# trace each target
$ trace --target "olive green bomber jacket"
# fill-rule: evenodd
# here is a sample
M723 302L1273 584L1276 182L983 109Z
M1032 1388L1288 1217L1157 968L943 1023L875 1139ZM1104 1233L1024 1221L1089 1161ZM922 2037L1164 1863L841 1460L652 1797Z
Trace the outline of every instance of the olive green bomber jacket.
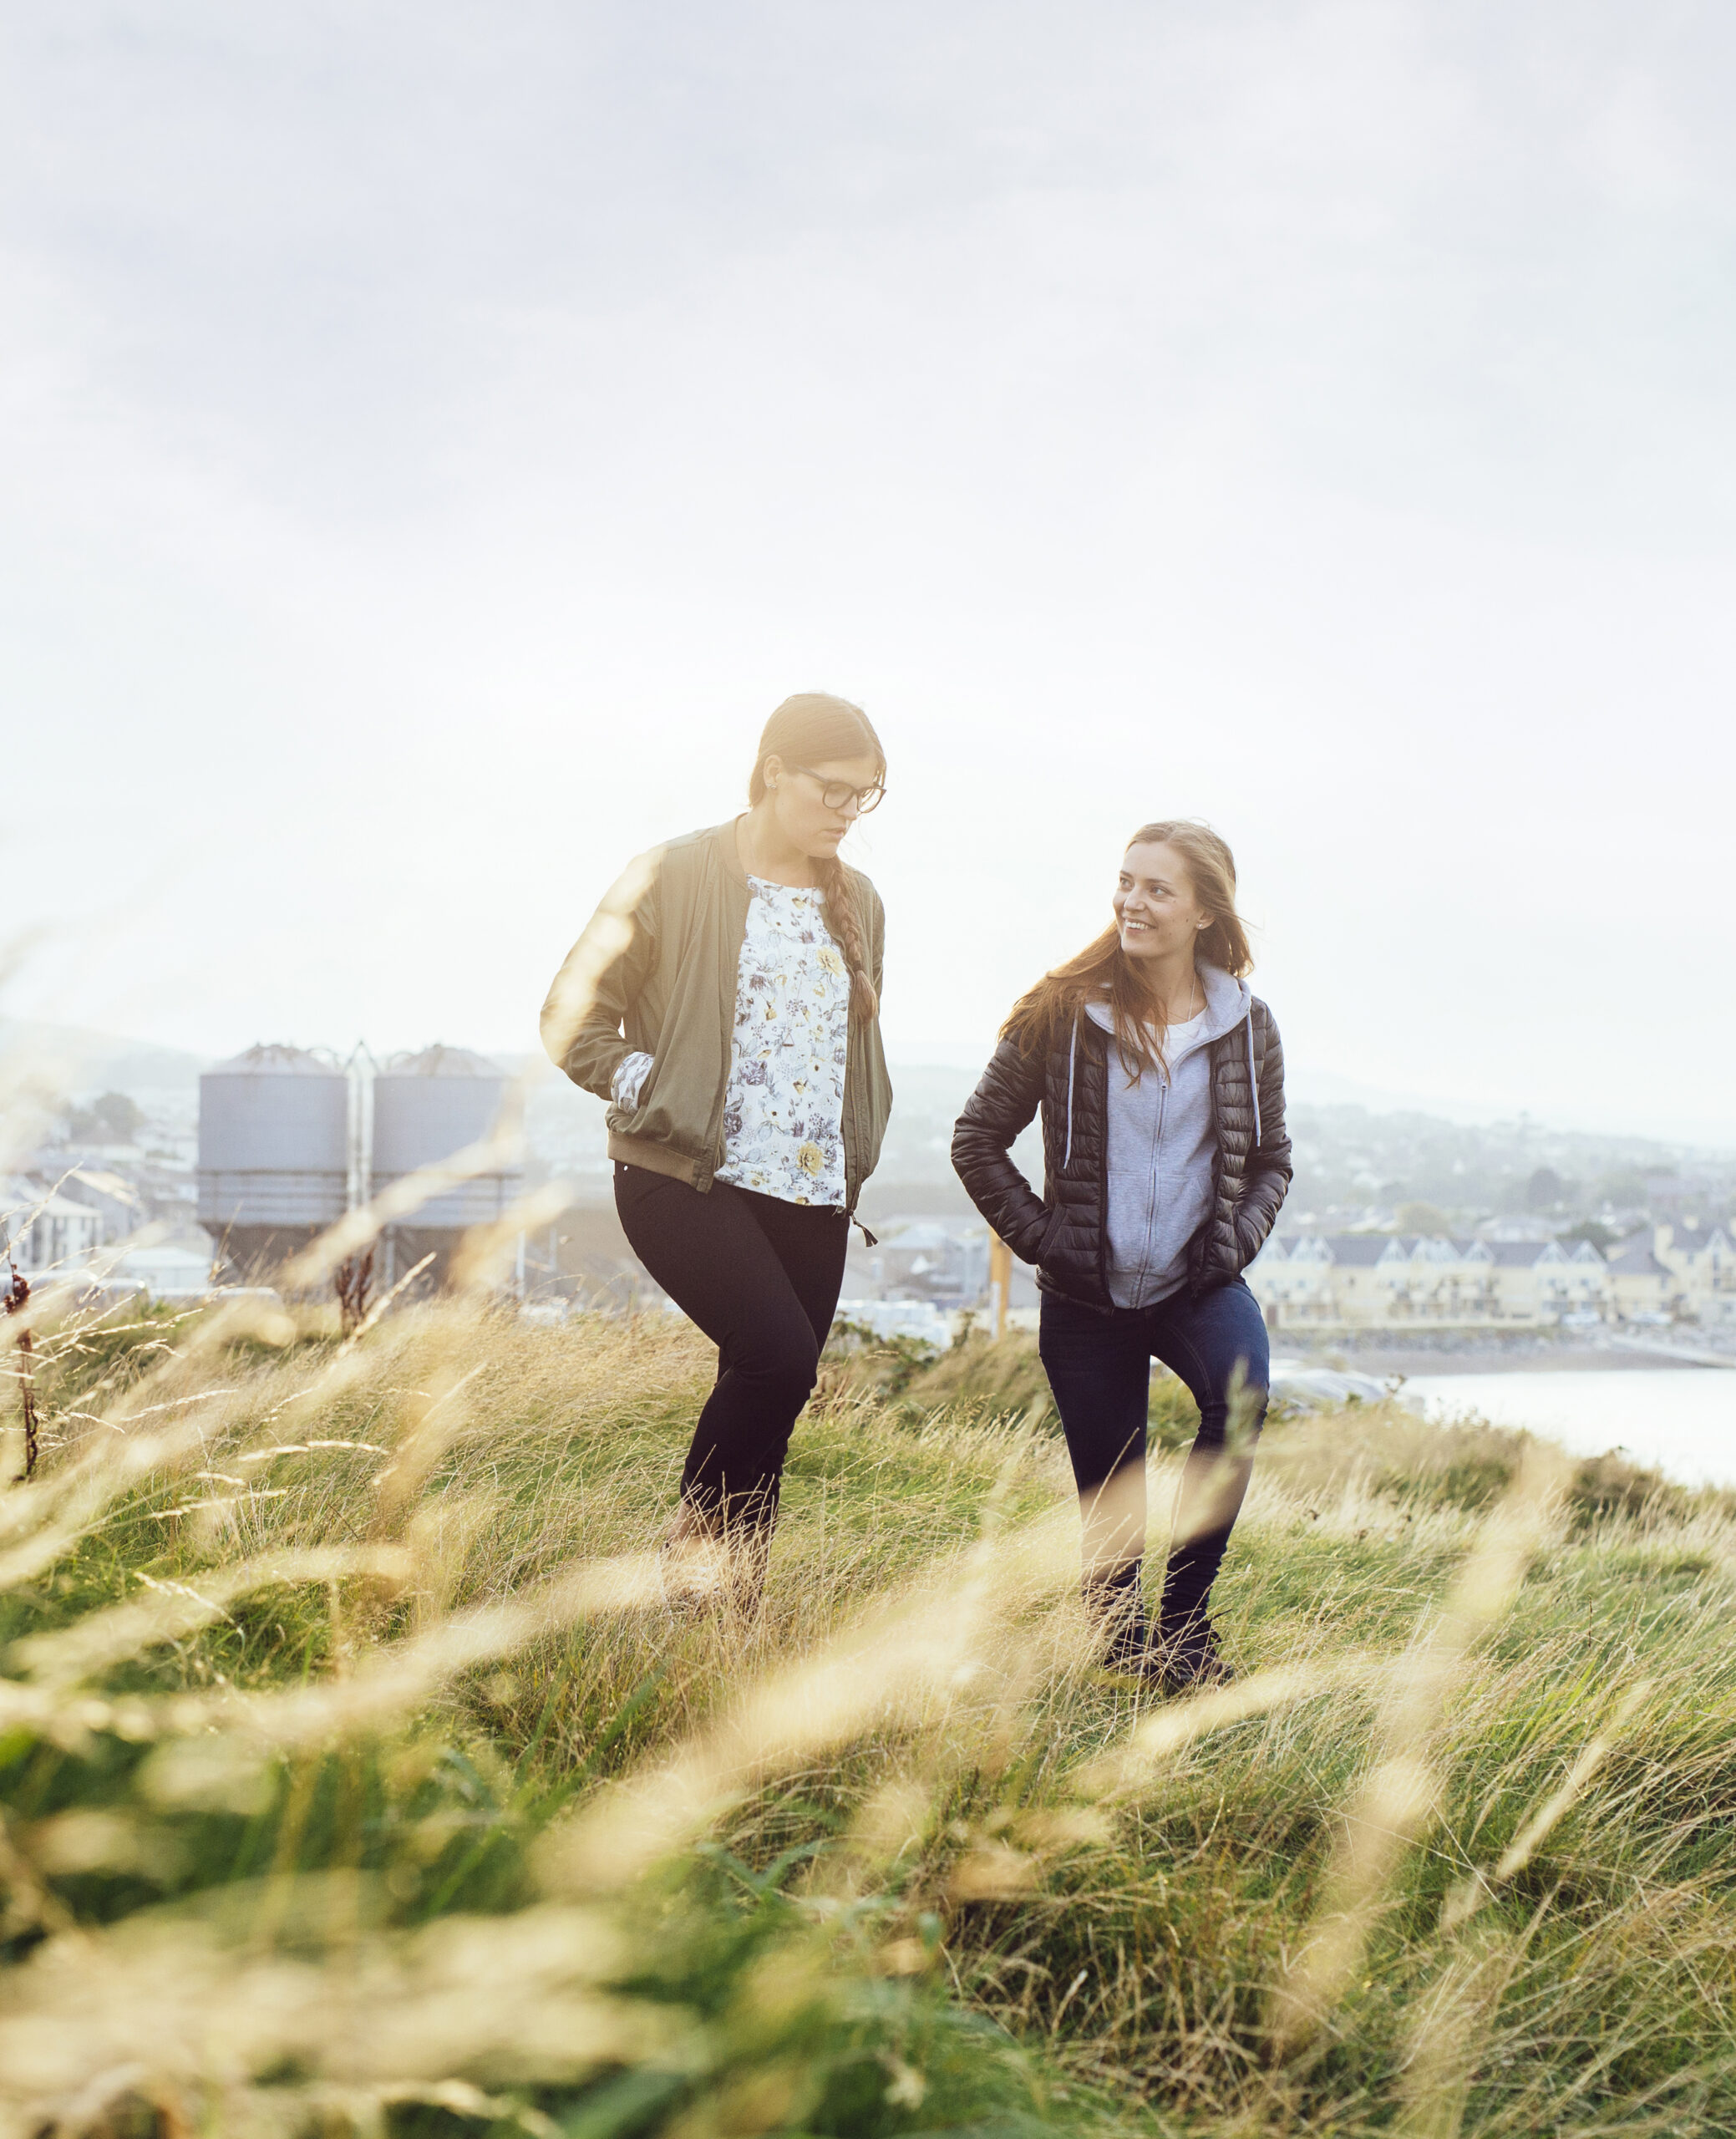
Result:
M674 840L637 859L603 901L556 977L541 1015L541 1037L549 1056L574 1082L608 1100L617 1067L628 1053L644 1052L654 1059L632 1110L610 1107L608 1148L611 1158L682 1179L707 1192L723 1156L722 1118L731 1059L739 968L751 897L732 821ZM879 1156L892 1097L877 1019L849 1021L842 1127L848 1208L852 1209ZM884 907L869 878L845 867L876 993L883 979Z

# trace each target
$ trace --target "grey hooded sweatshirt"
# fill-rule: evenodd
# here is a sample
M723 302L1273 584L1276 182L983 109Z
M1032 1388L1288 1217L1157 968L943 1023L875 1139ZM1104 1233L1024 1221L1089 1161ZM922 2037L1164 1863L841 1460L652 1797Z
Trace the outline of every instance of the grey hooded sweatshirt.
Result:
M1114 1049L1109 1064L1107 1222L1109 1295L1119 1308L1148 1308L1182 1288L1187 1278L1187 1247L1212 1208L1215 1137L1209 1046L1246 1018L1251 998L1247 985L1214 966L1198 968L1206 1000L1203 1015L1161 1073L1146 1067L1135 1082ZM1087 1014L1104 1031L1114 1031L1108 1003L1093 1003Z

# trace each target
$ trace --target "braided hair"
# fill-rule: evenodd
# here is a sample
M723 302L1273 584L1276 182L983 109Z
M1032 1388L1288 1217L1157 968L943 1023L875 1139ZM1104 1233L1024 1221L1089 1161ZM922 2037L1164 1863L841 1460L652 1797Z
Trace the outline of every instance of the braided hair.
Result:
M840 758L872 756L883 779L886 768L885 751L865 712L852 703L826 694L806 693L787 698L774 712L762 733L749 785L749 802L756 807L767 792L764 764L772 755L792 762L805 760L823 764ZM850 891L845 866L835 855L817 862L825 927L843 953L851 981L851 1017L864 1022L878 1014L877 997L870 973L860 911Z

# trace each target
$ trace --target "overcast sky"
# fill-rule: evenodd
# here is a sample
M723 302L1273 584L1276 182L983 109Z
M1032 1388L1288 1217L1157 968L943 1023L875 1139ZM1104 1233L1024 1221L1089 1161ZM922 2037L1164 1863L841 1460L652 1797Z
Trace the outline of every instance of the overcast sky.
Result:
M866 705L889 749L890 799L855 845L888 904L888 1044L906 1060L967 1057L1028 981L1099 926L1124 836L1153 815L1206 815L1236 847L1266 996L1302 1069L1574 1122L1736 1139L1732 557L1736 547L1736 14L1713 4L1261 4L1141 0L668 5L358 0L14 0L0 18L0 822L8 930L25 953L0 1007L223 1053L260 1039L528 1049L550 972L629 854L738 808L759 724L788 691L828 688Z

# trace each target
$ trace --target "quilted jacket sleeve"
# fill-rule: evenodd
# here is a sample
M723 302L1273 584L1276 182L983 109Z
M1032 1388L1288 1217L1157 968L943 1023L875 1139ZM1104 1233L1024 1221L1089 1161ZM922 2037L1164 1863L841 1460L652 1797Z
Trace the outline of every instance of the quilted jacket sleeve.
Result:
M1023 1261L1035 1263L1052 1214L1008 1156L1011 1145L1037 1114L1043 1095L1044 1070L1041 1054L1027 1056L1014 1039L1002 1040L955 1127L951 1151L955 1170L982 1216Z
M661 849L636 858L607 893L556 976L541 1014L541 1037L549 1056L574 1082L609 1100L615 1074L632 1049L622 1034L623 1023L656 959L659 930L658 869Z
M1266 1239L1285 1199L1292 1175L1292 1147L1286 1125L1282 1045L1277 1029L1268 1011L1265 1015L1265 1047L1258 1079L1261 1138L1249 1158L1245 1186L1237 1214L1239 1228L1249 1260Z

